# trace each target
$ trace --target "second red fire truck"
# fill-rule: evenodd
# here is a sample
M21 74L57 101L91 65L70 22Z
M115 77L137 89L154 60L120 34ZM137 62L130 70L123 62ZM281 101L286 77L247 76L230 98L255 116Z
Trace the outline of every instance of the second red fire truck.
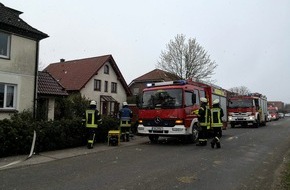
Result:
M248 95L242 95L234 96L229 98L228 113L228 121L229 121L232 128L236 126L236 125L247 126L252 125L250 126L258 127L261 125L265 126L266 125L267 117L267 98L261 94L257 93L252 93Z
M224 111L226 114L226 107L227 103L226 98L226 92L220 88L215 87L202 83L189 80L180 80L176 81L153 83L143 90L142 100L139 106L138 121L138 134L143 135L147 135L152 142L156 142L160 136L179 137L194 142L198 139L198 110L200 107L200 97L206 97L209 101L209 107L212 101L217 98L220 100L221 106L225 109Z

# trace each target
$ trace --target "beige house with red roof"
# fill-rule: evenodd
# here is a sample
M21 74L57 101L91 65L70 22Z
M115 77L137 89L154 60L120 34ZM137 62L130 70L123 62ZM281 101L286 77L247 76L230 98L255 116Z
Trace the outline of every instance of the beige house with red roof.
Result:
M48 72L65 88L68 93L72 93L79 92L88 99L96 101L98 110L104 115L116 115L121 107L121 103L127 100L127 96L131 96L131 92L116 63L112 56L113 55L106 55L102 56L75 60L66 61L62 59L59 63L53 63L46 67L44 70Z
M32 110L35 116L36 109L37 91L37 76L38 68L39 46L39 41L48 37L48 35L32 27L20 18L21 12L17 10L7 7L0 3L0 119L9 118L12 113L19 112L26 110Z

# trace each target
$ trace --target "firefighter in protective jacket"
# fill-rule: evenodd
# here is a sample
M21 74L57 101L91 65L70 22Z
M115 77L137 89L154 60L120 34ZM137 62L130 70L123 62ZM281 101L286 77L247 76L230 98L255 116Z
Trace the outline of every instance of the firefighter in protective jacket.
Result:
M199 133L199 138L197 146L206 146L207 144L208 133L208 129L207 129L209 125L210 119L210 111L207 105L207 101L208 102L206 98L203 97L199 100L201 100L201 105L199 110L198 111L198 118L200 125L201 129Z
M223 110L220 106L219 104L219 100L217 99L213 101L213 105L211 111L211 125L213 129L214 137L212 141L211 142L211 146L213 149L216 145L216 148L221 148L220 139L222 135L222 127L223 125L222 118L224 115Z
M121 139L124 141L129 141L129 138L131 126L131 121L133 114L131 110L129 108L127 102L123 102L123 106L121 110L119 112L120 123Z
M97 106L96 101L91 101L90 104L89 108L86 110L85 117L85 123L87 130L88 133L87 146L89 149L93 148L93 146L95 139L96 131L98 127L98 126L101 122L101 117L96 107Z

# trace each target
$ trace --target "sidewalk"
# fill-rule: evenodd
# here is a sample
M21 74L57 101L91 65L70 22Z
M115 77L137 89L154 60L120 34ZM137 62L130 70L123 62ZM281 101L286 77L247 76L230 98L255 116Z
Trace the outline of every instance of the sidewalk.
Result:
M139 144L149 142L149 141L148 137L139 136L135 136L128 142L120 142L120 146L110 146L109 147L107 143L99 143L95 144L93 149L89 149L85 146L67 149L53 151L43 152L34 155L30 158L26 160L27 156L27 155L16 156L0 158L0 171L2 170L24 166L26 166L43 163L66 158L89 154L104 151L113 149L123 147ZM12 164L8 166L5 166L9 164Z

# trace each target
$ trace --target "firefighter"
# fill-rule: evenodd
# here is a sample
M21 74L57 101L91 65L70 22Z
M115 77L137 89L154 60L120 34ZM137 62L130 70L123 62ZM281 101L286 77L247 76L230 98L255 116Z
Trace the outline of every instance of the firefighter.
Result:
M214 137L212 141L211 142L211 146L213 149L216 145L216 148L221 148L220 139L222 135L222 127L223 125L222 118L224 115L223 110L220 106L219 104L219 100L217 99L216 98L213 102L212 108L211 111L211 125L213 129L213 137Z
M199 133L199 138L197 146L205 146L207 145L208 131L208 127L210 120L210 110L207 105L207 101L208 102L206 98L203 97L199 100L201 100L201 105L199 110L198 111L198 118L201 129Z
M86 110L85 117L85 123L87 130L88 133L87 146L89 149L93 148L94 141L95 139L96 131L98 127L98 123L99 125L101 122L101 117L98 110L96 108L97 106L96 101L91 101L90 104L89 108Z
M123 102L123 104L122 108L119 112L120 123L121 139L124 141L129 141L131 125L131 121L133 114L132 112L129 108L127 102Z

